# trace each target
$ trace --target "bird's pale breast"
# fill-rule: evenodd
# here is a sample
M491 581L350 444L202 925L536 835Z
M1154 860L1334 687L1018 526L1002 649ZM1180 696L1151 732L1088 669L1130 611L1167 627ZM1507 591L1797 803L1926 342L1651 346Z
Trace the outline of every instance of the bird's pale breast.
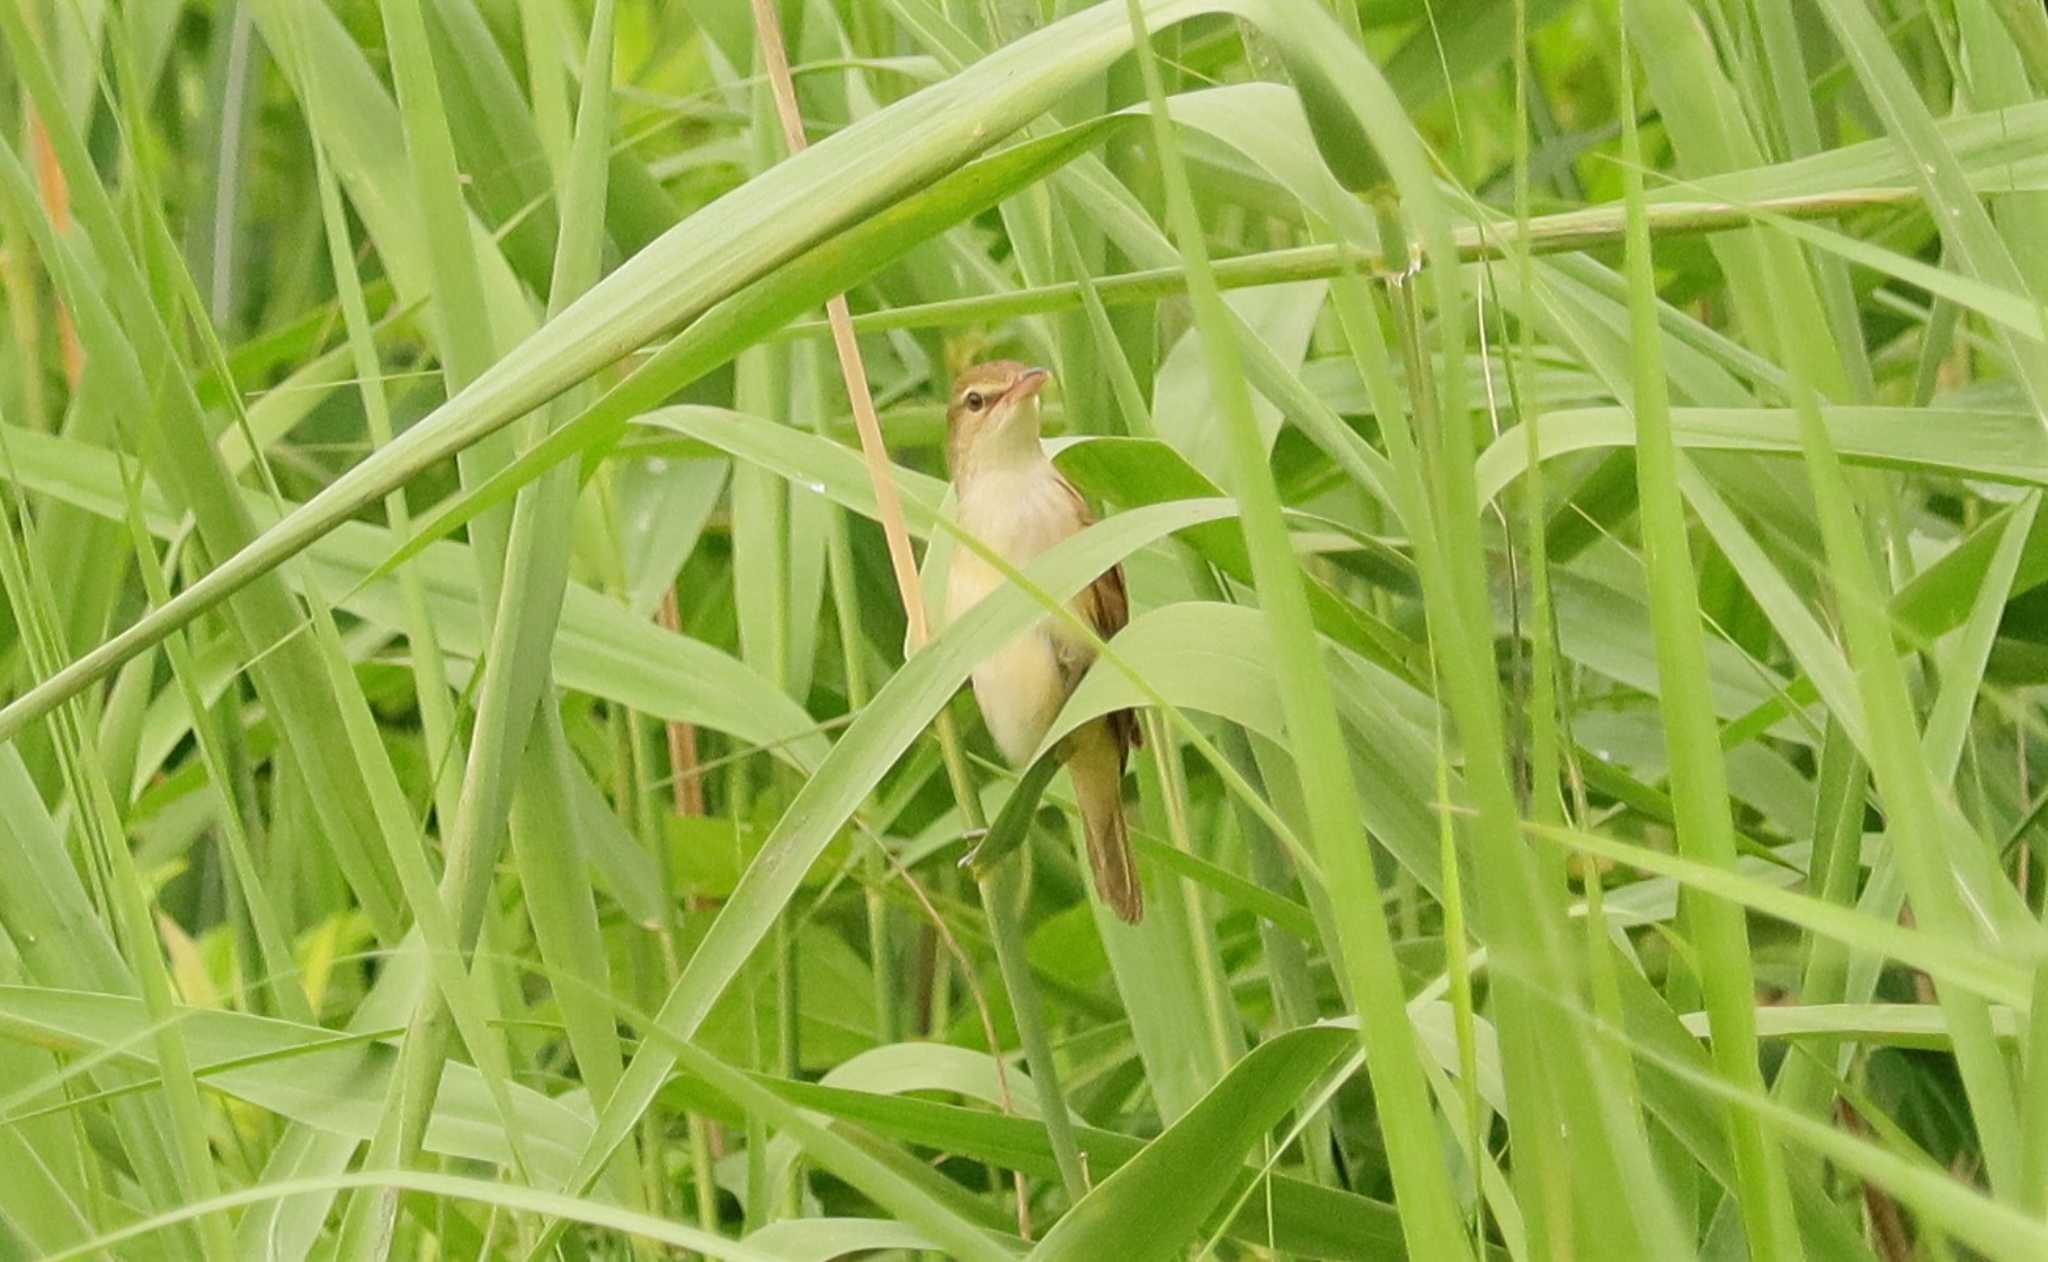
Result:
M958 510L961 526L1019 569L1082 528L1078 507L1048 462L1042 461L1019 469L980 472L962 487ZM1048 619L1022 634L987 659L971 676L977 701L998 748L1012 764L1021 764L1035 752L1068 694L1056 651L1057 624ZM948 581L947 620L955 620L1006 581L1003 575L970 550L962 546L954 552Z

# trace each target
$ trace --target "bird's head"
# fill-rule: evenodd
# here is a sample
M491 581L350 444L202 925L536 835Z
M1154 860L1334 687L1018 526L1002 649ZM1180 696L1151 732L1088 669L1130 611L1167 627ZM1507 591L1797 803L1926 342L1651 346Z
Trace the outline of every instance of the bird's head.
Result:
M947 445L949 468L957 481L968 468L1037 454L1039 435L1039 392L1051 377L1047 370L1011 360L997 360L976 364L962 371L954 381L947 408Z

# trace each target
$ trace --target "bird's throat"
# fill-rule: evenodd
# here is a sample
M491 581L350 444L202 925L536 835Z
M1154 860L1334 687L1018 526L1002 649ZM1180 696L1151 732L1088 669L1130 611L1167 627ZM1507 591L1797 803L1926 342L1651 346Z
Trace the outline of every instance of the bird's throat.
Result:
M1021 401L1012 409L991 417L966 451L955 479L964 497L970 483L982 476L1019 473L1046 463L1040 436L1040 417L1036 398Z

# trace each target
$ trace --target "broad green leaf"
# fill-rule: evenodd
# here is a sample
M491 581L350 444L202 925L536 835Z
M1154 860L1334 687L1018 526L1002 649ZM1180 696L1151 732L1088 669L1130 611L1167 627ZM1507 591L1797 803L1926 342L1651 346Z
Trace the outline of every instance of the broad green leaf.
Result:
M809 715L728 655L704 643L667 633L577 583L565 593L561 626L552 645L557 682L567 687L632 704L652 714L729 731L807 767L823 756L826 744ZM48 436L12 432L7 436L22 484L113 519L121 514L118 470L112 453ZM393 545L388 531L352 522L327 534L312 552L313 573L323 592L352 592L342 608L400 631L406 626L402 596L395 579L368 580ZM486 638L475 609L473 567L464 548L442 543L417 562L436 632L450 653L473 660L485 652ZM144 491L150 529L167 538L175 536L180 523L162 499ZM252 500L251 513L268 515L267 506ZM175 731L159 739L176 741Z
M211 1010L183 1009L178 1016L203 1085L320 1130L361 1140L375 1134L396 1052L383 1043L272 1019ZM57 988L0 987L0 1027L13 1039L66 1052L113 1051L119 1059L154 1074L147 1018L139 999ZM473 1067L450 1062L437 1098L428 1142L433 1151L499 1164L509 1163L510 1150L482 1076ZM539 1176L561 1183L589 1132L588 1115L514 1083L510 1091Z
M1089 1259L1110 1256L1150 1259L1177 1258L1231 1188L1253 1146L1277 1123L1354 1042L1350 1033L1333 1028L1293 1031L1263 1043L1235 1065L1206 1096L1133 1159L1090 1191L1031 1252L1032 1259Z
M389 1170L276 1181L230 1192L106 1232L70 1250L49 1255L51 1262L89 1255L204 1215L245 1207L258 1207L282 1198L355 1189L379 1189L393 1193L408 1191L585 1223L613 1232L646 1238L733 1262L776 1262L775 1255L762 1253L712 1233L587 1199L480 1179L418 1171Z
M918 653L879 690L796 797L735 890L657 1014L658 1024L677 1038L689 1038L771 925L811 862L987 651L1042 614L1042 606L1012 585L998 591ZM1181 528L1225 515L1230 509L1215 500L1143 508L1100 523L1047 553L1029 569L1055 601L1065 601L1132 548ZM621 1089L606 1109L572 1186L582 1187L600 1169L631 1128L674 1061L661 1046L648 1043L633 1060Z
M1260 1180L1256 1170L1246 1169L1233 1174L1232 1200L1255 1188L1225 1229L1234 1240L1316 1257L1403 1257L1398 1218L1386 1203L1321 1186L1284 1173ZM1052 1151L1042 1127L1030 1121L923 1099L885 1096L815 1084L783 1083L777 1088L803 1107L841 1118L908 1143L969 1155L1046 1177L1055 1173ZM1077 1132L1097 1176L1103 1177L1143 1153L1143 1141L1112 1131L1084 1127Z
M557 394L753 284L812 247L945 174L1040 112L1126 49L1131 35L1121 15L1100 7L1075 14L989 56L972 76L956 76L905 98L768 171L658 239L391 445L365 459L245 550L224 548L220 564L163 608L103 644L0 712L0 732L9 732L296 553L353 513L441 458L466 449ZM1373 149L1347 111L1324 109L1309 112L1348 177L1370 181ZM1208 10L1213 0L1154 0L1159 20L1172 21ZM1308 59L1319 92L1341 92L1328 67ZM1312 12L1296 0L1268 0L1296 14ZM824 201L811 193L823 181L840 194ZM809 290L811 301L844 285L828 285ZM1265 10L1260 0L1237 0L1249 9Z
M2048 442L2035 418L2028 414L1986 411L1868 407L1827 407L1821 412L1844 459L1877 467L2024 484L2048 483ZM1751 452L1795 457L1799 449L1798 420L1790 409L1672 408L1673 437L1687 450ZM1583 450L1630 445L1633 441L1628 413L1619 407L1546 412L1541 427L1541 450L1546 460ZM1510 430L1493 443L1482 456L1478 474L1483 497L1490 500L1523 474L1528 448L1523 434Z

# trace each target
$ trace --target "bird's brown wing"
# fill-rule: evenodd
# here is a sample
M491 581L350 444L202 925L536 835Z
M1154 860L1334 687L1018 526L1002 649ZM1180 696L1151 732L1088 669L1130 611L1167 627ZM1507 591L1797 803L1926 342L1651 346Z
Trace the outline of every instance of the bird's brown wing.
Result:
M1101 574L1076 600L1077 611L1088 620L1096 634L1106 641L1114 637L1129 622L1129 598L1123 571L1120 564ZM1110 713L1106 718L1121 750L1125 751L1143 746L1142 735L1135 711L1126 709ZM1069 695L1092 662L1092 653L1089 660L1061 660L1061 666ZM1096 520L1077 490L1061 478L1060 486L1073 500L1083 529Z

